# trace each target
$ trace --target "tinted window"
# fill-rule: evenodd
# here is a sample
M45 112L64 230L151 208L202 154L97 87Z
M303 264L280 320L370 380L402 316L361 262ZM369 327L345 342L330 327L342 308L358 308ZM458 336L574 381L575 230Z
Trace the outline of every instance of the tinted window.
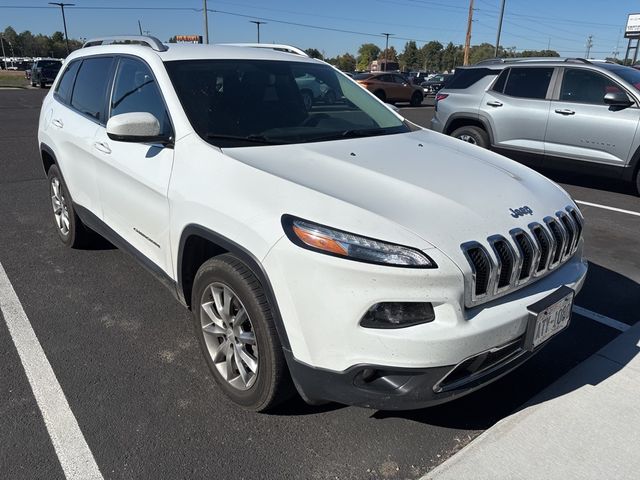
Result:
M76 74L80 65L81 61L76 61L70 63L65 70L62 75L61 79L57 84L55 92L59 99L64 103L68 103L70 99Z
M564 73L560 95L560 100L563 101L596 104L600 104L604 105L604 97L606 93L619 92L620 88L613 82L603 75L596 72L584 69L566 69Z
M504 91L505 94L515 97L537 99L544 99L546 95L554 68L511 68Z
M141 61L129 58L121 58L116 75L114 88L111 100L111 116L133 112L145 112L150 113L156 117L160 123L162 134L169 134L171 130L169 119L159 90L155 80L149 68Z
M62 66L62 62L55 60L40 60L42 61L38 61L38 67L43 68L48 68L50 67L59 68Z
M392 77L394 82L400 84L408 83L407 82L406 78L399 75L393 75Z
M356 74L352 77L356 80L364 80L369 78L373 75L370 73L358 73L360 74Z
M71 104L75 109L104 123L104 110L110 76L110 72L112 61L112 57L100 57L84 59L77 75L72 97Z
M168 61L165 65L177 94L192 125L198 134L211 143L225 148L229 147L336 140L348 138L404 133L409 131L402 121L361 87L326 65L307 62L252 60L208 60ZM303 93L310 88L319 95L315 102L305 102ZM307 78L313 81L304 82Z
M506 80L509 74L510 69L504 69L500 74L497 80L492 88L493 91L497 91L498 92L503 93L505 84L506 84Z
M617 75L630 84L639 91L640 89L640 70L633 68L619 65L615 64L607 64L609 63L600 65L602 67Z
M473 85L481 79L490 76L498 75L498 71L485 68L473 68L471 69L463 69L457 70L455 74L449 81L447 85L447 89L464 89Z

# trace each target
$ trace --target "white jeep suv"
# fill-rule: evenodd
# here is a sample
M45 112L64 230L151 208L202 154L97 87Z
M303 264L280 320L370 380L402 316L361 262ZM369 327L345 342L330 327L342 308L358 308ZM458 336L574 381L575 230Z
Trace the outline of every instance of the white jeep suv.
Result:
M569 323L574 295L582 286L588 268L582 254L583 217L566 192L536 172L489 151L412 125L338 70L293 48L255 48L246 46L164 45L152 37L96 39L70 55L42 106L38 135L40 152L49 183L55 223L59 237L69 247L85 246L98 233L139 260L193 312L195 331L215 379L226 394L246 409L265 410L297 390L309 404L331 401L384 409L412 409L447 401L494 381L522 363ZM335 103L305 106L296 79L306 75L319 79L337 93Z

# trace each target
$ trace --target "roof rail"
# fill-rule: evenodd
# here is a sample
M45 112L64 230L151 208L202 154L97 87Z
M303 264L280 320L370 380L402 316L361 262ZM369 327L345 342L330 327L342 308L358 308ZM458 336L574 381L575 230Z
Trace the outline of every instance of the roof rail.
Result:
M87 47L111 44L138 44L145 45L156 51L165 51L169 48L161 42L158 38L152 36L132 35L118 35L116 36L110 36L91 39L83 44L83 48Z
M245 47L262 48L271 49L288 53L296 54L302 56L309 57L304 51L299 48L293 46L282 44L251 43L227 43L225 44L220 44L218 45L230 46Z

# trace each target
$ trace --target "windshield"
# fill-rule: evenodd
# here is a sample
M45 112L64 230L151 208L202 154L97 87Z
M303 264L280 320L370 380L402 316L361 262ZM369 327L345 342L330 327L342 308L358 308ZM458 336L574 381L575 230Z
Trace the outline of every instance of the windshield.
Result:
M640 91L640 71L634 68L618 65L605 64L607 65L601 65L605 68L615 74Z
M38 61L37 66L41 68L47 68L51 67L60 68L62 64L60 61L54 60L42 60Z
M200 136L212 144L222 147L299 143L409 132L408 127L395 115L358 85L329 66L315 63L233 59L229 60L190 60L165 62L166 68L184 109L193 127Z

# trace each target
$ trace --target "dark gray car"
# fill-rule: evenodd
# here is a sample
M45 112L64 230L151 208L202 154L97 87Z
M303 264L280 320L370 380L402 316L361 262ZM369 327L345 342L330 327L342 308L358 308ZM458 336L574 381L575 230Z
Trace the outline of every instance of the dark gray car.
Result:
M471 67L459 69L447 87L436 94L436 111L431 123L431 129L483 147L489 147L515 159L534 166L596 173L632 181L640 194L640 134L637 130L640 123L640 71L609 62L554 58L550 59L515 59L486 61Z
M62 66L62 61L55 59L43 59L35 61L31 68L31 75L30 79L32 87L38 85L43 88L48 84L52 84L56 77Z

